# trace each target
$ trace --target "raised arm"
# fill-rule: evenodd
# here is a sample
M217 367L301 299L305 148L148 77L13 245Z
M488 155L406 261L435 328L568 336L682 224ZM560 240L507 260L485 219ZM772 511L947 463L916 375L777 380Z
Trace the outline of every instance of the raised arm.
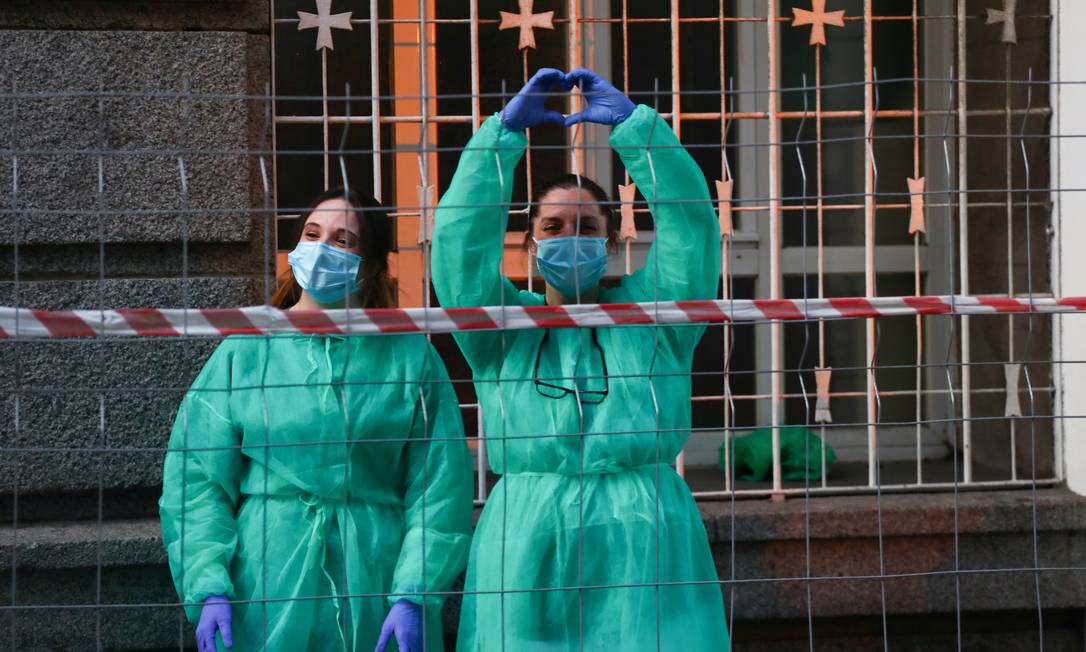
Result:
M713 299L716 295L720 268L719 228L703 173L664 120L650 107L641 105L612 131L610 143L619 155L634 182L648 203L655 222L655 239L644 267L623 281L623 289L636 301Z
M545 108L544 103L551 88L557 86L569 89L564 73L553 69L540 69L500 114L488 118L465 147L450 185L436 209L431 261L433 285L440 303L446 307L469 307L518 304L516 287L500 273L515 168L523 155L527 140L523 130L544 122L560 124L565 120L560 113ZM501 355L500 333L473 333L457 335L457 340L469 363L477 371L499 360Z
M524 152L526 138L523 132L512 131L503 125L500 117L496 115L488 118L465 147L450 186L436 207L431 259L433 285L440 303L446 307L470 307L502 304L502 288L507 294L506 303L512 302L516 292L511 282L499 275L515 169Z
M510 131L502 123L498 115L488 119L473 137L463 152L451 184L436 209L431 259L432 282L439 301L443 307L473 307L493 305L515 305L517 290L501 273L501 262L515 167L523 155L526 139L523 133ZM482 332L455 335L457 342L471 367L478 373L501 360L501 333Z
M186 614L194 624L199 620L202 602L210 595L234 596L229 570L236 545L235 509L238 501L241 467L240 438L232 422L229 402L233 345L227 340L211 356L185 396L176 417L164 463L163 492L159 505L164 541L173 578L179 595L186 604Z

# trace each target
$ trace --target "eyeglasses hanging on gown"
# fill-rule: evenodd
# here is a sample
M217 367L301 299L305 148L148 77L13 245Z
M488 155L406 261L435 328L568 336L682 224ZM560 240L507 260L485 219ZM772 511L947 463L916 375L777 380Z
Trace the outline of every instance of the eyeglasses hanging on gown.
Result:
M591 329L591 344L598 351L601 361L603 388L598 390L573 388L547 382L540 380L539 371L542 352L550 335L550 329L545 329L538 348L534 366L533 379L537 392L544 397L555 399L560 399L570 395L579 395L582 403L593 405L601 403L609 392L609 386L608 373L605 355L599 343L596 329Z

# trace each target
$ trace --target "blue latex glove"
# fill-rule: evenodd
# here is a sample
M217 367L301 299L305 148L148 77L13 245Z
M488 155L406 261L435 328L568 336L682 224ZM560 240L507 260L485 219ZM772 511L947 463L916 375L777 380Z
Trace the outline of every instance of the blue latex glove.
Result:
M566 76L562 71L551 68L542 68L536 72L512 100L503 109L501 119L506 128L515 131L522 131L542 123L564 124L565 118L560 112L546 109L544 105L553 86L561 86L564 91L570 90L571 86L566 80Z
M375 652L384 652L392 636L395 636L400 652L423 652L422 629L423 610L421 606L408 600L400 600L393 605L388 614L381 629Z
M567 127L582 122L587 122L615 126L625 120L637 107L632 101L610 83L592 71L584 68L577 68L566 75L566 82L569 87L578 86L581 90L587 104L585 109L566 118L564 123Z
M223 643L226 648L232 648L232 624L231 609L229 601L224 595L213 595L205 598L201 611L199 622L196 629L196 636L199 652L216 652L215 635L221 631Z

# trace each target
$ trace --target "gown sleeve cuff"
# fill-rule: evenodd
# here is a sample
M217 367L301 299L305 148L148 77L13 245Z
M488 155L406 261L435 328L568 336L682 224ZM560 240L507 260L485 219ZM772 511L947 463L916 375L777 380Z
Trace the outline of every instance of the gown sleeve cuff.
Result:
M659 117L658 113L652 108L641 103L627 118L613 129L610 138L611 147L620 147L645 146L647 142L654 123Z
M195 588L187 592L185 598L185 607L186 615L191 623L198 624L204 601L211 595L220 595L232 600L236 597L232 583L228 579L224 582L220 580L199 583Z
M472 138L469 147L473 145L487 147L498 147L502 149L510 149L521 150L527 146L527 138L524 132L512 130L504 126L499 113L495 113L484 121L481 127Z
M435 607L440 608L444 602L444 595L424 595L418 592L419 589L417 585L406 585L399 587L394 587L387 599L391 606L398 602L404 600L408 601L420 606Z

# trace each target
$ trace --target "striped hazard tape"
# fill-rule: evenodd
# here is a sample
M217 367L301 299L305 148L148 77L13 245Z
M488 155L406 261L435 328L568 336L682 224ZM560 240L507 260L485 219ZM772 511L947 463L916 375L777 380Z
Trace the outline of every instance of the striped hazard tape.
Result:
M1017 313L1061 313L1086 311L1086 297L1030 299L974 296L920 296L903 297L755 300L678 301L619 304L594 304L559 306L498 306L475 308L358 309L319 311L286 311L266 306L220 309L138 309L48 311L8 307L0 308L0 338L71 338L109 336L132 337L219 337L239 334L256 335L282 333L331 334L387 334L417 332L447 333L480 330L624 326L659 324L746 322L863 318L895 316L948 314L969 315Z

